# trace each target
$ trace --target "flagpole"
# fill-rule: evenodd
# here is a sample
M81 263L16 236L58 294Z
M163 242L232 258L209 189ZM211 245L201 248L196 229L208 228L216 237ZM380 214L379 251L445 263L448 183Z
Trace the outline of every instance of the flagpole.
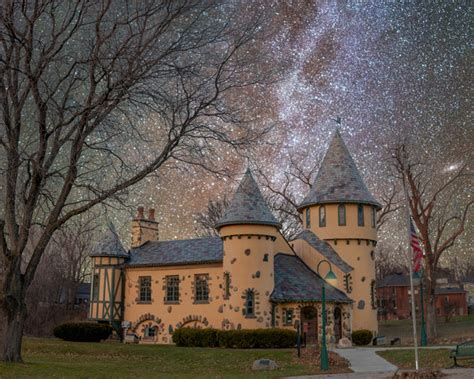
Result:
M409 270L410 281L411 297L412 318L413 330L414 345L415 353L415 368L418 372L419 368L418 343L417 338L416 322L415 303L414 289L413 280L413 255L411 245L411 227L410 212L408 192L406 184L405 174L403 174L403 185L405 194L406 206L407 221L408 241Z

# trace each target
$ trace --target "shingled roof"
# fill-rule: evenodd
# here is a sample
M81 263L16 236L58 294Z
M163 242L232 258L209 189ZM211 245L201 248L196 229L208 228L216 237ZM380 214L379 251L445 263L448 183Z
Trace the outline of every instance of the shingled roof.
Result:
M165 266L195 264L218 263L222 262L223 256L223 241L218 237L201 238L184 240L156 241L149 241L138 247L131 250L128 266Z
M126 258L129 256L121 243L114 226L111 222L108 225L108 229L101 241L97 244L89 255L92 257L97 257L101 256L108 257L122 257Z
M322 301L322 291L323 279L308 267L300 258L295 255L290 255L279 253L274 257L275 281L275 286L270 298L274 302L299 302ZM353 301L345 295L345 293L332 286L326 282L326 300L332 302L340 302L349 303Z
M269 209L249 169L248 168L245 174L237 189L231 202L221 219L217 222L215 227L219 228L226 225L253 224L262 225L272 225L280 228L281 224L277 221Z
M311 189L297 209L300 211L307 206L318 204L337 203L359 203L375 205L379 210L381 206L374 198L367 188L338 130L336 130Z
M295 240L300 239L305 241L312 247L325 257L329 261L336 266L345 273L348 273L353 270L353 267L346 263L338 254L327 242L320 239L313 232L309 230L304 230L295 237Z

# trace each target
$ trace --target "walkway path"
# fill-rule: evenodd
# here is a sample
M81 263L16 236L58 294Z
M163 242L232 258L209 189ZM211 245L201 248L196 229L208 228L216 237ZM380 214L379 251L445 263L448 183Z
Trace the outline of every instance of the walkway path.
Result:
M350 362L349 368L351 369L356 373L368 373L383 372L394 373L398 368L380 356L376 354L375 349L371 348L347 348L345 349L333 349L336 353Z

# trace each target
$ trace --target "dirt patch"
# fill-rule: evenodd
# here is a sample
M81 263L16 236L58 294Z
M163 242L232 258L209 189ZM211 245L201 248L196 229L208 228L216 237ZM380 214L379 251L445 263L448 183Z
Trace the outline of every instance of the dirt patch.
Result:
M426 369L428 370L421 370L417 372L415 371L406 371L398 372L391 377L391 379L431 379L444 378L448 376L439 370L430 370Z
M315 373L320 373L320 350L314 347L309 347L307 348L301 349L301 356L302 357L298 358L296 350L293 354L293 362L296 363L308 365L315 369ZM349 361L344 358L333 352L328 352L329 360L329 370L325 373L342 373L353 372L349 368Z

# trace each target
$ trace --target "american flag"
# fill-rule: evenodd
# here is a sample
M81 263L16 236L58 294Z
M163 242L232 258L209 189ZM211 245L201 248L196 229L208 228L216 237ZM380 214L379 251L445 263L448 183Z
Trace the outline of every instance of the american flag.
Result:
M415 228L411 219L410 217L410 229L411 245L413 252L413 270L415 273L420 271L421 267L421 263L423 256L423 252L419 242L418 236L417 236Z

